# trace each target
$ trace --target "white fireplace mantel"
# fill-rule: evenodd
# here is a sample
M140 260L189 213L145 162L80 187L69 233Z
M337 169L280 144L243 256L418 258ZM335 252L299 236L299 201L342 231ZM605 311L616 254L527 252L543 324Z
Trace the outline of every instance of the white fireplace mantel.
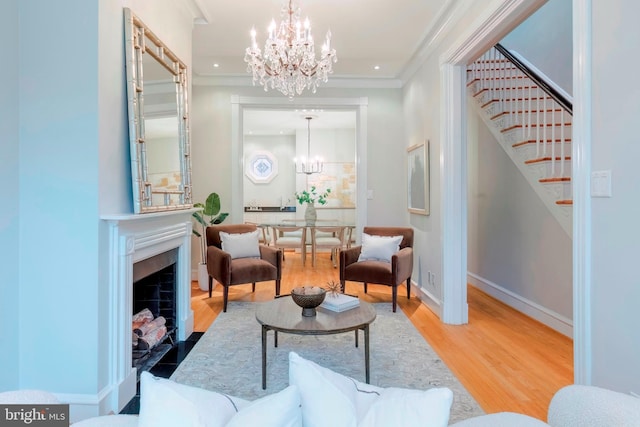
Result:
M133 264L137 262L178 247L178 257L176 269L176 314L177 340L186 340L193 331L193 312L190 306L192 213L200 209L179 210L142 214L104 215L100 218L108 223L109 261L109 341L112 346L108 356L110 383L110 405L114 411L120 411L136 394L136 369L132 367L131 321L133 306Z

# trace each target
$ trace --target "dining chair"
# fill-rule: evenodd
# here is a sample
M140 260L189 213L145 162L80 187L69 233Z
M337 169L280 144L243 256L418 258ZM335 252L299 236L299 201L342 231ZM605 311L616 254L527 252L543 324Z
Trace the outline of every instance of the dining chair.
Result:
M284 251L287 249L300 250L302 263L303 267L305 265L306 257L306 231L307 227L303 225L299 226L291 225L293 226L273 226L273 244L275 248L283 250L283 260L285 260Z
M339 251L342 250L344 243L345 226L315 226L310 227L311 231L312 263L313 268L316 264L316 254L319 249L329 249L331 252L331 258L334 268L337 268L337 263Z

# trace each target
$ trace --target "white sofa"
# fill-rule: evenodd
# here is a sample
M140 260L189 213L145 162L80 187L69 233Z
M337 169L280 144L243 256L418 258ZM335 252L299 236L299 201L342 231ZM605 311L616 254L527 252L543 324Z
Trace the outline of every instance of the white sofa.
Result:
M281 427L295 426L316 427L365 426L370 427L423 426L446 427L448 422L453 393L447 388L439 388L423 391L371 386L343 376L304 359L292 352L290 356L289 377L290 387L252 402L226 395L180 384L145 373L141 374L141 392L140 415L106 415L74 423L73 427L161 427L168 426L193 427L244 426L253 425ZM451 427L623 427L640 426L640 399L624 394L592 386L571 385L558 390L549 406L547 423L525 415L505 412L471 418L452 425ZM0 404L21 403L44 404L57 402L53 395L39 391L24 390L0 393Z

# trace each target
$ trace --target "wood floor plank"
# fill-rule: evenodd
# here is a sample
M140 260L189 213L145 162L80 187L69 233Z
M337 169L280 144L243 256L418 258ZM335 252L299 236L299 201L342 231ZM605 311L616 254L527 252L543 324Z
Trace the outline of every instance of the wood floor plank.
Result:
M405 289L398 289L398 304L416 328L487 413L506 411L523 413L545 421L547 409L552 396L558 389L573 382L573 344L572 340L494 299L476 288L468 286L469 321L468 325L444 325L436 314L414 296L407 301ZM287 252L283 270L282 293L289 293L292 287L303 285L325 285L330 281L339 281L339 272L332 264L328 254L318 254L316 267L312 268L310 254L303 268L299 254ZM222 310L222 290L219 285L215 287L211 298L192 282L192 307L195 316L194 331L206 331ZM233 310L233 301L264 301L274 297L275 281L256 284L256 292L252 293L250 284L230 287L228 310ZM391 302L390 287L379 285L369 285L368 294L364 294L362 285L354 282L347 282L347 293L355 294L368 302Z

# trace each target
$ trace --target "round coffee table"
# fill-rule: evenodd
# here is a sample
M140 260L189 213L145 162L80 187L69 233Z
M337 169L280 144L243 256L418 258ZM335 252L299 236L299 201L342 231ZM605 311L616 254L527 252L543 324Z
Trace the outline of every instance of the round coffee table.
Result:
M327 335L355 331L355 345L358 346L358 330L362 329L364 333L365 369L366 383L370 382L369 353L369 326L376 318L375 308L367 302L360 301L358 307L341 312L334 312L318 306L316 316L310 317L302 317L302 308L293 302L290 296L282 296L271 301L260 303L256 311L256 319L262 326L262 388L266 390L266 351L267 331L274 330L274 345L277 347L277 333L281 332L302 335Z

